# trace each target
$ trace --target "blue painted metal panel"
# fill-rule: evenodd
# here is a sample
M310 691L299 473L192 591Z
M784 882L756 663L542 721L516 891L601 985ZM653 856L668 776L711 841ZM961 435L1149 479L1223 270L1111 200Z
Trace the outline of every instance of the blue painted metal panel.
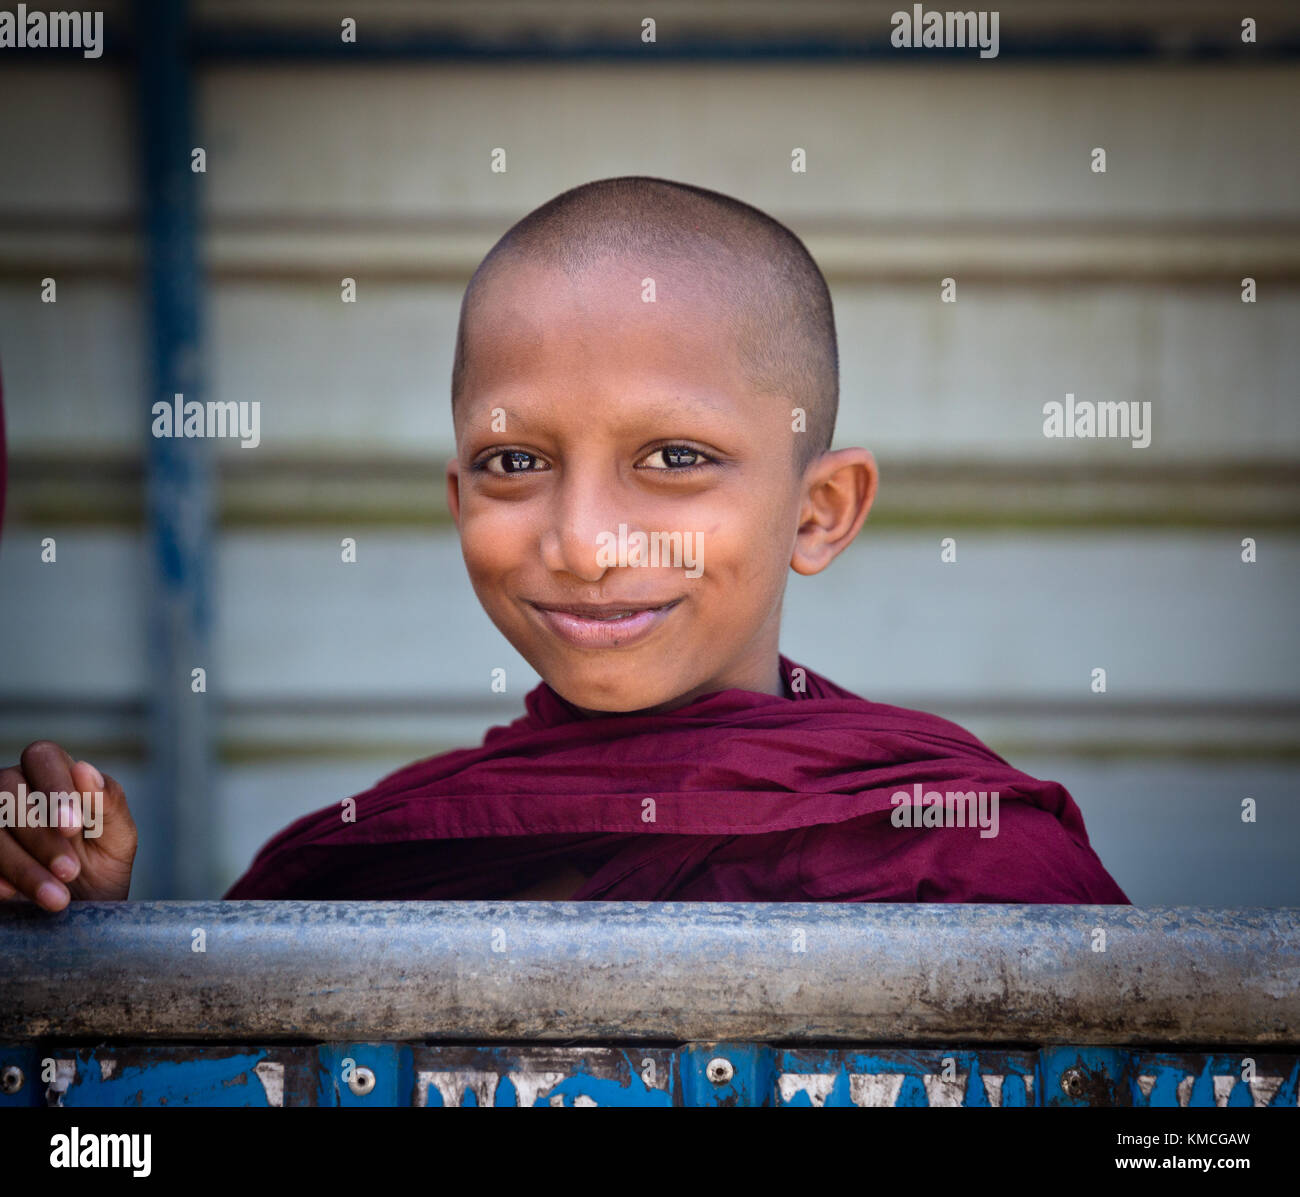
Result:
M0 1045L0 1108L30 1107L45 1104L39 1099L35 1077L39 1078L40 1052L32 1045Z
M1249 1107L1300 1108L1300 1058L1272 1053L1188 1055L1164 1053L1134 1053L1129 1060L1130 1100L1135 1107Z
M477 1047L420 1045L413 1049L415 1087L410 1102L417 1106L673 1106L676 1101L678 1054L673 1048L616 1047L610 1046L570 1047L526 1046Z
M1298 1103L1298 1074L1300 1063L1295 1056L1253 1052L1204 1054L1172 1052L1151 1052L1083 1047L1048 1049L1041 1053L1043 1100L1049 1106L1112 1106L1149 1108L1296 1107Z
M317 1100L320 1105L351 1107L366 1106L403 1106L411 1104L413 1090L412 1049L407 1045L375 1043L325 1045L318 1049Z
M946 1105L985 1108L1034 1106L1039 1092L1036 1053L1024 1051L980 1051L934 1048L922 1050L829 1050L779 1049L776 1053L775 1104L782 1106L922 1106Z
M725 1043L683 1048L681 1062L680 1104L688 1106L755 1106L772 1104L776 1061L774 1051L765 1045Z
M1116 1049L1091 1047L1045 1049L1040 1055L1041 1104L1054 1107L1122 1106L1131 1104L1128 1077L1131 1071L1129 1053Z
M1300 1107L1300 1058L1291 1054L1169 1053L1090 1047L1047 1048L1041 1051L955 1048L796 1048L738 1043L691 1044L678 1047L507 1045L499 1046L351 1043L310 1046L106 1046L62 1049L45 1045L0 1045L0 1081L18 1069L25 1082L16 1092L0 1087L0 1107L54 1105L72 1107L189 1106L636 1106L922 1107L1011 1108L1019 1107L1292 1108ZM40 1072L51 1060L58 1066L52 1084Z
M313 1047L248 1047L224 1044L219 1046L190 1045L162 1046L111 1046L62 1048L52 1045L18 1049L0 1048L0 1068L22 1055L26 1062L23 1090L3 1104L30 1106L103 1107L162 1106L251 1107L316 1105L317 1052Z

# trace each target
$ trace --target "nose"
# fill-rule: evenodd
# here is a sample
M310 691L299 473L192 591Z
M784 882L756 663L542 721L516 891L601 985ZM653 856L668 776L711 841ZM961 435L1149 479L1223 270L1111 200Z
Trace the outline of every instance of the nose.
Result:
M602 579L609 567L599 564L600 533L617 531L618 520L614 513L619 510L615 480L602 478L596 470L570 468L553 494L552 502L541 538L541 551L544 564L552 572L566 572L586 582L595 583Z

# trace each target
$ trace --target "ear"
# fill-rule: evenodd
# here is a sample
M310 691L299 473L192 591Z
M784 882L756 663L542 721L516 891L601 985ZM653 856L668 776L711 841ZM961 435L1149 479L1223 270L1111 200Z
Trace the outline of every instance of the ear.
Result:
M824 454L809 465L803 484L805 488L791 564L792 570L802 575L812 575L823 571L855 537L866 518L876 494L878 479L877 466L871 453L862 448L848 448Z
M447 503L454 522L459 530L460 522L459 479L459 461L454 457L448 463L446 469Z

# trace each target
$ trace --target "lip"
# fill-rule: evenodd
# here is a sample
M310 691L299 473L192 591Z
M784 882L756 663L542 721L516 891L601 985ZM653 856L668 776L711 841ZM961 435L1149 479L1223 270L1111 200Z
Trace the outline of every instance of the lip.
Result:
M528 601L545 626L560 638L577 647L588 648L605 648L624 647L639 643L660 626L681 600L676 599L653 606L638 606L632 602L595 604L585 603L545 605ZM600 617L623 611L633 611L627 617L616 620Z

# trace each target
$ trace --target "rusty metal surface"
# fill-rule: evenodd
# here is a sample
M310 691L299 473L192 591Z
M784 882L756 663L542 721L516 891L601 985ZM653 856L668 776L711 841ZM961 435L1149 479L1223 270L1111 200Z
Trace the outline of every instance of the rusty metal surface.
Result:
M200 1040L365 1039L668 1041L690 1040L1123 1044L1280 1045L1300 1043L1300 910L986 905L454 902L80 902L53 916L24 903L0 908L0 1036L17 1041L41 1036Z

